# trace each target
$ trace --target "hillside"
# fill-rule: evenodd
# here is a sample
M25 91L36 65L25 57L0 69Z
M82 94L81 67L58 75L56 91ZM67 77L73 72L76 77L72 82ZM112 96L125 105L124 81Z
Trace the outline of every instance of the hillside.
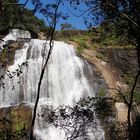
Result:
M37 18L31 10L27 9L24 7L20 5L14 6L15 5L10 5L6 7L2 13L0 23L0 35L4 35L8 33L9 29L14 28L14 29L16 28L24 30L27 30L31 32L32 36L33 37L37 37L38 32L43 31L47 29L47 26L46 26L44 21ZM16 3L16 0L5 0L5 4L7 2L11 3L10 2Z
M101 24L101 26L94 28L89 31L71 30L60 31L56 33L56 38L57 40L66 41L66 42L74 45L76 49L79 56L96 65L102 76L104 77L108 84L108 87L114 89L120 89L121 88L125 90L127 89L124 94L127 94L131 88L133 84L135 75L136 74L138 69L136 52L134 44L135 41L132 36L128 37L127 30L123 30L121 33L121 26L124 26L124 23L118 23L117 25L111 22L106 22ZM137 95L137 91L139 94L139 89L136 90L136 95L134 100L139 104L140 104L139 96ZM110 90L111 94L111 96L114 96L114 90ZM122 98L121 100L118 94L116 100L122 101Z
M70 50L73 49L72 46L58 41L58 43L59 49L57 49L59 52L57 57L52 53L53 58L57 61L54 66L58 65L58 73L63 80L66 80L61 75L65 74L69 77L72 77L67 74L67 70L63 63L69 65L68 70L72 69L71 68L71 64L68 63L70 58L74 59L74 64L76 63L76 68L78 68L76 72L78 78L82 79L81 76L87 76L88 84L93 84L94 90L95 91L97 90L96 96L100 98L101 97L111 97L112 100L111 105L116 107L117 112L116 117L118 121L123 122L127 121L127 108L122 99L119 93L112 89L117 89L121 88L125 95L130 91L127 91L129 85L131 87L134 79L133 78L137 65L135 54L134 46L130 44L124 45L112 44L108 43L108 45L102 44L102 42L98 42L91 40L95 37L101 37L93 34L97 34L96 33L85 31L72 30L70 31L60 31L55 33L55 39L67 42L74 45L77 50L77 52L80 57L75 56L71 55L70 56L60 55L67 53L68 48L64 45L68 45ZM41 56L41 48L40 46L44 44L45 40L40 40L32 39L30 43L28 42L17 42L19 41L9 43L8 46L9 50L6 53L4 49L2 54L1 52L0 62L1 60L3 65L5 61L6 68L15 68L19 67L20 65L24 67L26 58L29 63L25 67L28 71L29 75L31 75L33 66L31 64L36 64L39 68L40 60L38 64L37 61ZM0 111L2 118L0 118L3 122L3 118L9 118L7 119L12 122L12 125L6 125L9 127L4 127L4 124L0 125L1 128L4 128L2 132L0 132L0 139L4 137L6 133L4 132L8 131L10 135L7 137L16 137L22 140L21 137L27 137L30 127L31 110L30 107L24 107L24 102L25 101L21 102L27 95L20 95L19 100L21 103L19 106L1 109ZM23 65L18 63L17 67L12 67L12 65L16 65L15 61L15 57L20 56L16 54L18 52L21 56L27 53L27 57L22 57ZM17 88L15 85L11 85L8 92L12 96L16 94L14 89ZM104 128L105 134L106 139L108 140L109 131L105 129L108 128L107 124L102 124ZM134 99L139 106L140 100L139 94L135 94ZM83 62L83 71L79 72L81 64L80 66L75 60L79 59L81 60L77 62ZM17 76L14 77L18 78L24 76L24 71L23 73L17 69ZM61 91L65 92L66 82L64 82L64 86L58 86L63 88ZM93 75L89 75L90 71L94 71L96 73ZM28 116L21 115L26 111ZM86 62L91 65L88 72L88 66ZM22 118L17 116L16 113L23 116ZM1 83L5 91L5 84ZM10 58L7 57L9 53L11 53ZM73 54L74 51L70 52L67 54ZM79 85L85 85L85 83L81 84L81 80ZM34 43L34 47L29 45ZM23 43L28 44L27 46L22 44ZM60 47L66 47L66 50ZM27 88L32 86L23 86ZM21 93L25 93L22 90L21 88ZM22 83L22 79L18 84ZM30 82L30 76L27 76L29 79ZM60 84L63 81L60 79ZM63 68L60 67L62 63ZM54 80L56 84L56 77ZM69 82L68 86L72 84ZM10 107L12 104L10 100ZM25 132L23 135L23 128ZM24 48L27 47L28 51ZM30 49L36 49L33 51ZM33 60L36 63L32 63ZM39 70L36 67L35 70ZM33 72L38 75L37 72ZM64 74L60 74L61 71ZM1 79L4 77L1 75ZM18 80L12 80L16 82ZM103 85L105 80L105 86ZM62 95L60 93L56 95ZM11 110L8 113L7 110ZM6 62L8 58L8 63ZM31 69L31 74L29 71ZM76 77L75 79L71 81L75 81ZM51 87L56 87L55 85ZM37 55L40 54L40 57ZM59 59L62 57L62 60ZM75 91L77 92L79 89ZM26 93L30 93L30 91ZM56 66L55 69L56 72ZM10 83L13 84L13 82Z

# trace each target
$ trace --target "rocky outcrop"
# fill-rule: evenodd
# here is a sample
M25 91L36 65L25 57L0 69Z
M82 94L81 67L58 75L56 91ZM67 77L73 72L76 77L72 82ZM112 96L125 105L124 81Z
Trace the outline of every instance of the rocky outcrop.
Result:
M133 75L137 72L138 68L137 58L136 51L135 49L128 49L124 48L126 49L116 48L101 48L97 50L100 54L101 53L105 55L106 58L107 56L108 62L109 63L111 67L115 67L121 74L129 74Z
M126 122L127 121L127 117L128 109L126 105L127 104L117 102L116 101L115 106L117 110L117 120L120 122Z
M116 67L111 67L110 64L102 60L97 58L96 56L97 52L94 50L84 50L83 54L82 52L82 57L86 59L88 61L94 64L96 67L99 73L100 71L101 75L105 80L108 86L108 89L111 97L114 97L117 90L117 89L121 87L121 88L125 89L126 87L126 85L122 83L120 78L118 70L117 71Z
M127 121L127 117L128 109L126 105L116 98L118 94L118 90L122 92L126 92L128 90L129 86L131 87L133 83L133 79L136 74L138 70L138 66L137 59L136 51L135 49L131 49L111 48L98 48L95 50L96 49L88 50L84 50L82 54L81 54L85 59L94 64L105 80L107 84L109 89L110 97L112 97L118 102L115 102L115 106L117 113L117 120L122 123ZM134 113L139 111L132 111L131 114L131 118L133 122L136 121L132 118L137 118L135 117L139 114ZM99 53L101 57L99 59L97 56ZM130 85L129 81L127 86L127 80L132 82L131 83ZM128 79L124 79L126 75Z
M43 32L39 32L38 35L38 39L45 40L47 39L47 37L45 33Z

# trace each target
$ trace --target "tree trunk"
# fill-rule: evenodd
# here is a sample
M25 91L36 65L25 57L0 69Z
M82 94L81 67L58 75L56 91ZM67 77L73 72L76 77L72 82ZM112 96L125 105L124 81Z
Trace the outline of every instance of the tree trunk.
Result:
M129 139L132 140L133 140L132 130L130 129L132 129L131 116L131 112L133 104L133 97L135 89L137 85L138 80L140 75L140 31L138 31L137 42L136 50L137 52L138 68L138 72L137 72L133 86L130 94L130 101L128 105L128 118L127 116L128 120L128 127Z

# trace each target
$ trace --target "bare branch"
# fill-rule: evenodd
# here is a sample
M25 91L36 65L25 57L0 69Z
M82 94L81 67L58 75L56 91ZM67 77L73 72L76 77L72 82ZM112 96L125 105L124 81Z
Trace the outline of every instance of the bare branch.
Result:
M68 8L69 13L70 13L76 17L81 17L91 10L91 8L89 8L83 11L82 12L80 15L78 15L74 13L70 10Z
M115 10L115 13L120 15L120 16L124 18L128 21L129 21L135 25L137 28L138 26L138 24L129 17L129 16L122 12L116 9L116 7L112 4L108 2L107 1L104 5L108 6L112 9Z
M126 98L123 94L121 90L122 89L111 88L107 88L115 91L116 91L121 95L125 103L125 105L126 103L128 107L129 105L129 103Z

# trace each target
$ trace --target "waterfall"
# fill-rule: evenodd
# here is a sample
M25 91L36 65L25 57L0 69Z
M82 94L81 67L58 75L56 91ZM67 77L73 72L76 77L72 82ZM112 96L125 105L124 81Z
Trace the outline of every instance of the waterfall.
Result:
M50 106L56 107L63 104L73 106L80 98L90 96L95 96L97 91L98 91L98 87L97 82L95 82L93 70L94 68L85 61L78 57L76 54L73 46L62 42L54 41L54 45L52 53L45 71L44 77L42 82L40 96L39 105L37 111L37 115L35 127L35 130L34 130L37 140L66 140L65 134L63 131L51 126L45 125L44 121L39 115L45 109L47 105L52 105ZM46 42L38 39L32 39L31 41L23 45L22 49L16 51L14 60L14 64L8 67L8 73L10 70L10 74L13 75L19 70L20 74L19 76L15 75L13 78L9 78L9 76L5 75L4 84L5 88L0 87L0 95L1 93L0 102L0 107L7 106L16 105L24 103L31 105L35 105L34 104L36 97L37 86L41 70L43 59L44 53L48 51L43 49L45 44L46 46ZM99 124L99 126L95 129L89 129L89 140L104 140L104 133ZM27 62L28 65L22 65Z

